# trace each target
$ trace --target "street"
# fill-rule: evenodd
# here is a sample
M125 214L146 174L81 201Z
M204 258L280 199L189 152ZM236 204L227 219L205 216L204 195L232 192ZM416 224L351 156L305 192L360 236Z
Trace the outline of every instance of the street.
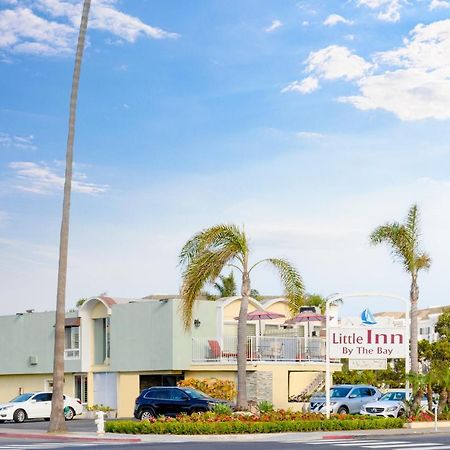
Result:
M152 442L152 438L160 440L160 436L144 436L145 442L140 443L132 442L123 443L119 442L103 442L83 441L79 439L75 441L69 437L64 440L54 439L13 439L0 436L0 450L27 449L34 450L98 448L103 449L118 449L123 448L129 450L137 449L166 450L290 450L298 449L307 450L412 450L450 450L450 433L433 433L429 432L425 434L417 434L382 436L376 435L372 436L356 437L325 438L307 441L308 437L304 434L299 434L294 438L292 434L268 436L266 440L255 442L252 436L242 436L242 442L220 440L219 436L211 436L210 440L193 441L192 437L178 436L169 436L170 442Z

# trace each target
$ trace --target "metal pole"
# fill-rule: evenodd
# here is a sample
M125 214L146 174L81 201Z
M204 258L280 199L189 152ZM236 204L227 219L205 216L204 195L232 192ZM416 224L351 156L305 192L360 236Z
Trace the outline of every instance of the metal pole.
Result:
M330 299L327 299L326 302L326 365L325 386L326 408L326 416L328 420L330 417L330 396L331 382L330 363L329 344L330 338L329 315L329 305Z

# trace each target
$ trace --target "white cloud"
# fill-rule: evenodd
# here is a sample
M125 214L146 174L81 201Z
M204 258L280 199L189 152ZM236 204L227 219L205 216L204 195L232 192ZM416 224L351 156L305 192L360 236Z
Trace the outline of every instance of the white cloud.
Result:
M450 8L450 2L445 0L432 0L430 3L429 7L430 11L431 11L435 9L446 9Z
M24 162L12 162L8 165L15 173L16 182L14 185L15 188L22 191L38 194L50 194L62 190L64 185L64 176L57 173L55 169L44 163ZM86 174L74 172L72 187L73 192L88 194L99 194L107 191L108 186L85 182Z
M308 27L309 25L309 21L305 20L303 21L302 22L302 26L304 27Z
M325 137L325 135L321 133L308 131L303 131L296 133L297 137L302 138L311 138L315 139L317 138L321 138Z
M396 22L400 20L400 14L403 2L403 0L357 0L357 4L360 6L365 6L371 9L379 11L378 12L377 16L379 20L387 22Z
M347 47L333 45L315 52L311 52L305 63L307 65L306 70L310 75L306 78L300 81L294 81L282 90L283 93L291 91L306 94L310 93L318 89L319 85L319 78L330 80L334 80L342 78L346 80L352 80L360 78L366 74L373 65L362 58L352 53Z
M265 27L265 32L267 32L269 33L274 31L278 29L283 26L283 23L279 20L278 19L272 21L271 25L266 28Z
M344 24L348 25L352 25L354 22L343 17L343 16L336 14L331 14L324 20L323 24L327 26L334 26L341 23Z
M354 41L355 39L355 35L352 34L348 34L344 36L345 39L349 41Z
M362 58L352 53L347 47L333 45L315 52L311 52L306 61L307 68L307 72L315 74L318 77L329 80L333 80L341 78L348 80L352 80L357 79L365 75L371 69L372 64L366 61Z
M295 81L289 84L289 85L282 89L281 93L292 92L299 92L303 94L307 94L312 92L318 89L319 84L317 78L310 76L300 81Z
M0 147L7 148L14 148L26 150L36 150L37 146L33 142L34 138L35 137L31 135L27 136L21 136L11 135L6 133L0 132Z
M368 61L353 53L345 47L331 46L311 53L305 62L309 78L315 78L315 89L318 88L320 80L336 80L341 79L353 82L359 90L359 94L340 97L339 101L349 103L362 110L382 109L393 113L403 120L440 119L450 119L450 18L425 25L419 24L411 31L401 47L377 53ZM302 89L294 83L284 89L303 93L312 92L312 90Z
M50 56L72 53L76 42L81 13L81 4L79 0L21 0L17 2L9 2L10 8L0 11L0 48L13 53L24 53ZM141 36L159 39L176 37L177 35L146 24L138 18L123 13L116 8L117 0L96 0L92 4L88 28L107 31L120 38L129 42L133 42Z

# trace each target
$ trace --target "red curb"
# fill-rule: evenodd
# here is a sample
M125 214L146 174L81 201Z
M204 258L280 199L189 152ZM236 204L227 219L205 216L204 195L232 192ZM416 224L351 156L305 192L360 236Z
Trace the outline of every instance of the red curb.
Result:
M356 436L352 435L325 435L327 436L323 436L322 439L352 439Z
M14 433L0 432L0 437L12 438L27 439L42 439L49 440L72 441L99 442L141 442L141 438L111 438L89 437L48 434L19 433Z

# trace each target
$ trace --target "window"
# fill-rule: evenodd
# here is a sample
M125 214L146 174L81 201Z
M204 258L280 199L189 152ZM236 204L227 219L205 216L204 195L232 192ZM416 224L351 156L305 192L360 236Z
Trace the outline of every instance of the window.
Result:
M32 399L32 400L36 400L36 402L44 402L51 401L52 397L52 394L50 393L42 393L35 395Z
M75 375L75 397L79 399L83 404L87 404L88 403L88 399L87 395L88 391L88 385L87 376L85 375Z
M168 389L151 389L143 396L147 399L169 399L170 397L170 393Z
M178 389L170 389L170 397L172 400L181 401L185 400L187 399L187 395L185 393Z
M79 326L69 326L65 328L65 359L78 359L80 356L80 331Z

